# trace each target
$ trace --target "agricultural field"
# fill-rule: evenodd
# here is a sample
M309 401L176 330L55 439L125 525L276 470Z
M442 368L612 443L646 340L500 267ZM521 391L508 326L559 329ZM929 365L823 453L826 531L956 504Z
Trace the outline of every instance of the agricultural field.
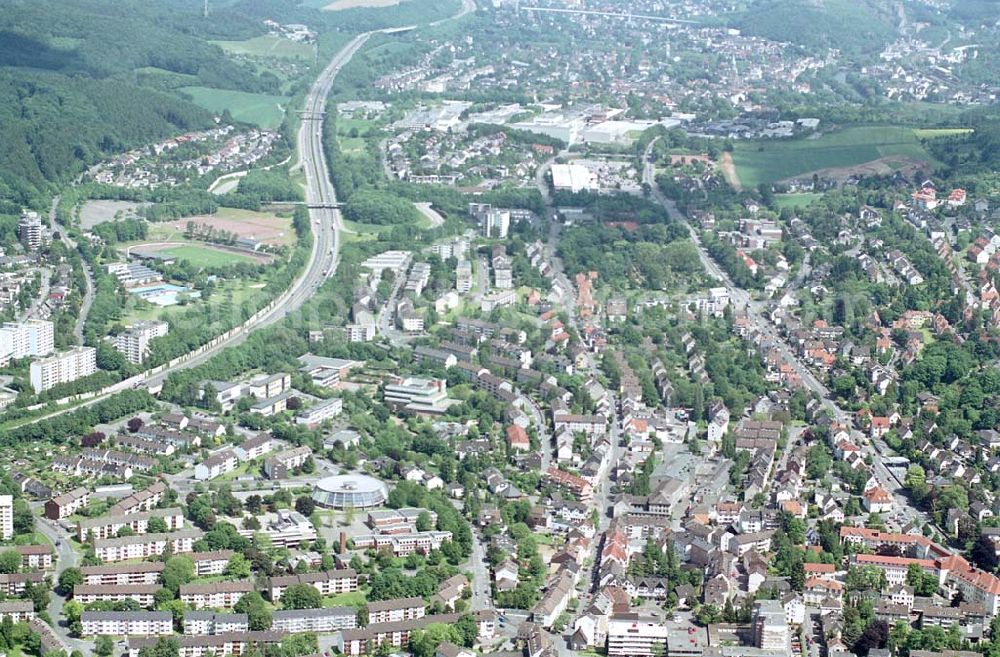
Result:
M191 97L192 102L212 112L221 113L227 109L236 121L253 123L264 129L274 129L280 125L284 117L284 107L289 99L283 96L276 96L202 87L184 87L179 90Z
M822 177L841 179L856 175L879 175L901 170L931 169L937 164L921 143L915 129L890 126L867 126L850 128L816 138L739 142L732 156L739 180L743 187L753 187L761 183L769 183L817 174Z
M257 57L267 57L300 59L312 61L315 57L315 51L312 45L272 35L265 35L242 41L219 41L213 42L231 55L245 55Z

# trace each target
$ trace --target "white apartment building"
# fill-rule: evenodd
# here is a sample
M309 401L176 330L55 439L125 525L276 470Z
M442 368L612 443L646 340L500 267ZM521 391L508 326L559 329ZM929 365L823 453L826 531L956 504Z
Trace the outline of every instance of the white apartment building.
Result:
M332 398L321 402L313 406L300 412L295 418L296 424L304 424L310 427L314 427L322 422L340 415L343 408L343 402L341 398Z
M48 357L33 361L30 366L30 381L36 394L49 389L61 383L67 383L92 374L97 371L96 360L96 349L92 347L75 347L71 349Z
M468 292L473 288L472 266L471 262L467 260L460 260L456 265L456 289L461 295Z
M13 497L10 495L0 495L0 540L7 541L13 539Z
M81 616L82 636L106 635L111 636L135 636L168 635L173 633L172 613L165 611L102 612L98 611L84 611Z
M116 349L125 355L128 361L135 364L140 364L149 356L149 342L155 338L168 334L169 326L166 322L155 320L149 321L140 321L133 324L126 330L113 338L113 343Z
M346 569L281 576L271 578L269 594L272 602L279 601L284 591L290 586L298 584L307 584L317 589L322 595L327 596L356 591L358 587L358 577L354 569Z
M207 611L188 611L184 613L183 626L183 634L188 635L213 635L249 631L248 615L244 613L226 613Z
M637 657L664 654L668 635L668 628L654 617L633 613L623 613L612 616L608 622L608 640L607 653L609 657Z
M54 330L53 323L45 320L30 319L23 322L6 322L0 329L0 360L13 359L19 359L31 356L41 357L49 355L54 349Z
M29 210L23 210L18 226L18 235L20 240L27 250L31 251L35 251L39 249L44 241L45 231L41 218L37 212Z
M184 517L180 508L168 508L122 515L83 519L78 522L78 538L82 544L91 538L96 539L110 538L116 536L121 529L128 527L134 535L142 535L148 533L149 521L156 517L163 520L168 531L174 531L184 527Z
M224 581L205 584L186 584L181 586L179 590L179 598L193 608L225 608L232 607L241 597L254 590L254 584L252 580L238 580L234 581Z
M789 651L789 633L788 626L785 620L784 609L778 600L763 600L755 603L752 624L755 646L760 649L785 651Z
M118 538L100 539L94 543L96 557L106 563L132 560L137 559L145 559L151 556L162 556L169 545L173 554L193 552L193 544L204 534L200 529L186 529L171 533L148 534L140 536L130 536Z
M202 462L196 465L195 470L195 480L202 481L213 479L235 469L238 465L238 458L236 453L233 449L227 448L211 455Z
M309 632L320 633L328 633L357 627L357 610L352 607L335 607L327 608L292 610L277 610L272 613L272 630L293 633Z

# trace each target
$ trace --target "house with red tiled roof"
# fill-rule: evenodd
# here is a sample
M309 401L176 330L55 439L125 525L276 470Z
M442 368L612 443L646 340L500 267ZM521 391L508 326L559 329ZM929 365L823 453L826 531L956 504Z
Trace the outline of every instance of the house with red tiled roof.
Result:
M508 446L513 450L522 451L526 451L530 450L530 439L525 429L518 425L509 425L506 431Z
M881 513L893 510L893 499L890 493L880 486L875 486L864 492L863 497L863 504L866 510L872 513Z

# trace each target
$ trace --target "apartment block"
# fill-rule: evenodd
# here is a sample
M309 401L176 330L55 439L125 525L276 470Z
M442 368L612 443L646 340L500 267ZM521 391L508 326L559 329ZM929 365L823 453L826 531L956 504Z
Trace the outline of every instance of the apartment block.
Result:
M94 544L96 557L106 563L125 561L135 559L145 559L152 556L162 556L168 547L173 554L193 552L193 545L204 533L200 530L191 528L169 533L146 534L139 536L129 536L120 538L98 539Z
M80 509L86 506L89 502L90 493L86 488L80 487L69 492L51 499L45 503L45 509L44 513L45 517L51 520L61 520L74 514Z
M123 354L130 363L139 364L144 363L150 352L150 342L155 338L167 335L170 326L165 322L157 320L145 320L134 323L124 331L113 338L114 347Z
M426 601L419 597L404 598L372 602L367 604L369 623L387 623L422 618L425 614Z
M248 615L241 613L225 613L209 611L188 611L184 613L183 626L183 634L188 635L213 635L245 632L249 631Z
M307 632L326 633L357 628L357 610L352 607L333 607L331 608L292 610L278 610L272 613L272 630L293 633Z
M225 608L232 607L244 595L254 590L253 580L244 580L215 582L207 584L186 584L181 586L179 592L179 598L193 608Z
M131 600L144 607L151 607L154 603L154 594L162 587L158 584L148 585L129 585L125 586L113 585L93 585L81 584L73 587L73 599L83 605L101 601L116 602Z
M13 359L20 359L32 356L37 357L42 357L54 352L54 330L52 321L32 319L21 322L6 322L0 328L0 360Z
M0 495L0 539L7 541L12 539L14 534L13 523L13 497L10 495Z
M175 531L183 528L185 523L183 513L180 508L174 507L123 515L83 519L78 524L78 539L82 543L92 539L104 539L117 536L120 531L127 528L135 535L147 534L150 521L154 519L160 519L165 523L167 531Z
M166 611L146 611L114 612L84 611L81 616L82 636L104 635L109 636L156 636L173 634L173 623L171 613Z
M67 383L93 374L97 371L96 362L96 349L92 347L74 347L74 348L32 362L29 369L29 376L31 384L35 392L39 393L62 383Z
M322 595L326 596L355 591L358 589L358 577L354 569L334 570L275 577L270 579L269 594L272 602L278 602L283 592L290 586L296 584L308 584L317 589Z
M98 585L107 586L152 585L159 583L164 567L164 562L143 562L115 565L84 566L80 568L83 579L83 584L94 586Z

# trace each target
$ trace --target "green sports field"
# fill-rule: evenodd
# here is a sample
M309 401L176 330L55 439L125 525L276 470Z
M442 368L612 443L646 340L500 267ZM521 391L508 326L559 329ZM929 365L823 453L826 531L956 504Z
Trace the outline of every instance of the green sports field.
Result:
M920 162L932 165L936 163L918 139L918 132L911 128L888 126L867 126L849 128L813 139L764 140L738 143L733 154L734 165L741 182L745 188L795 177L826 169L846 169L879 160L886 170L895 170ZM921 136L932 136L925 131Z
M309 60L314 60L314 47L308 44L270 35L265 35L242 41L220 41L214 42L230 54L260 57L291 58Z
M190 261L192 265L199 267L212 267L225 266L239 262L251 262L251 258L237 253L214 249L206 246L194 245L185 245L164 249L160 252L178 259L182 259Z
M273 129L280 125L284 116L283 110L289 99L285 97L203 87L183 87L181 91L190 95L194 103L211 111L220 113L228 109L235 120L256 124L264 129Z

